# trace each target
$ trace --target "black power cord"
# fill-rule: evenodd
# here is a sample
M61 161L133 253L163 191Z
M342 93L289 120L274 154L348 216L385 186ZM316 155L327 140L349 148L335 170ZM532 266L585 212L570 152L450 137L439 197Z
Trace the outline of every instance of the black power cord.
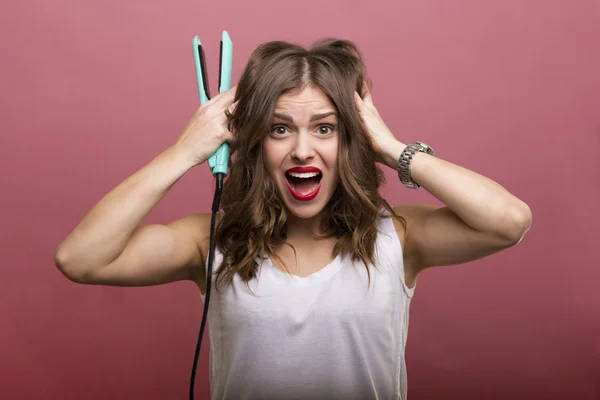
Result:
M216 186L213 200L210 233L210 244L208 266L206 276L206 291L204 305L204 310L199 333L194 359L191 376L189 396L190 400L194 400L194 387L197 364L203 336L206 325L211 289L212 267L214 255L214 236L216 219L216 215L219 209L220 201L225 174L221 173L216 173Z

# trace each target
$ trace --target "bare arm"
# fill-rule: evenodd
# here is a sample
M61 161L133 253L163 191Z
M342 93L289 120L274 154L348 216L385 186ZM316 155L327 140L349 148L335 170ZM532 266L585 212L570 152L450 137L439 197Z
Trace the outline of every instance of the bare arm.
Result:
M235 143L235 138L227 128L229 121L222 110L234 108L235 87L228 91L221 93L200 107L174 145L170 147L141 169L118 185L98 202L58 247L55 253L55 264L66 277L78 283L123 286L155 285L180 280L190 279L196 281L202 290L204 263L201 247L210 228L210 214L191 215L164 225L155 224L139 226L142 220L179 179L192 167L205 162L223 142Z
M157 265L161 263L167 268L169 264L165 258L171 258L170 262L179 265L190 265L198 255L193 255L193 244L189 237L185 237L185 222L175 222L170 225L154 225L138 226L143 219L169 190L194 164L184 152L175 146L167 149L148 164L121 183L99 201L58 247L55 254L55 263L64 275L75 282L100 284L133 285L159 283L162 279L173 280L191 277L184 269L167 273ZM138 280L134 275L118 275L105 274L121 255L120 261L131 264L135 260L153 262L154 266L149 265L149 274ZM124 252L129 243L131 248Z

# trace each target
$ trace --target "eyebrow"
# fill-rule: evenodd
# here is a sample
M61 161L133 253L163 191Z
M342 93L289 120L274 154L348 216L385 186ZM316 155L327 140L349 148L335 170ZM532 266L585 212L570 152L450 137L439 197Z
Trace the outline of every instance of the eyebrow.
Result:
M314 114L310 116L310 120L311 122L317 120L323 119L331 115L335 115L337 118L337 113L334 111L329 111L331 112L327 112L318 114ZM292 123L294 122L292 117L286 114L274 113L273 116L282 120L288 121Z

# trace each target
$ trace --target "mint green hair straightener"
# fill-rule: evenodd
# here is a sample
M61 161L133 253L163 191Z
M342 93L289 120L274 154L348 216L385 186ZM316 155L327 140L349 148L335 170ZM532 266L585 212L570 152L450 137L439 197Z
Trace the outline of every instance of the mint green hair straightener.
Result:
M230 152L228 143L224 142L208 160L209 166L213 175L216 179L216 187L212 207L212 212L210 238L210 245L208 265L206 278L206 292L204 304L204 310L197 344L195 354L191 378L189 395L191 400L194 398L194 392L195 374L201 346L202 339L206 324L211 290L212 267L214 256L214 236L216 215L219 209L220 200L224 178L227 174L228 164ZM210 96L209 89L206 66L205 55L199 38L196 35L193 39L193 51L198 90L201 105L210 100ZM220 46L219 71L219 92L229 90L231 86L232 54L232 42L227 32L223 31Z

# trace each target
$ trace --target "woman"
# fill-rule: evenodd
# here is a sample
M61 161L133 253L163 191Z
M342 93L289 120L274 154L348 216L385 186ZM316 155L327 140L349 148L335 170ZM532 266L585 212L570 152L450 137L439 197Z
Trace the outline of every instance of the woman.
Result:
M55 263L68 278L78 283L123 286L157 285L180 280L193 280L204 295L209 241L210 214L189 215L166 225L139 225L148 212L191 167L201 164L225 141L233 145L235 159L225 182L216 236L215 273L216 290L211 300L209 316L211 347L211 389L213 398L341 398L345 399L406 398L406 375L404 352L407 335L409 306L419 273L428 267L460 264L481 258L518 244L531 225L531 212L527 205L496 183L476 173L437 158L428 145L401 143L390 131L376 110L365 82L365 69L358 48L349 41L331 39L318 42L309 50L284 42L269 42L255 49L237 87L220 94L199 108L175 144L106 195L58 247ZM447 206L413 205L391 206L377 193L384 177L376 162L397 170L403 185L413 188L423 187Z

